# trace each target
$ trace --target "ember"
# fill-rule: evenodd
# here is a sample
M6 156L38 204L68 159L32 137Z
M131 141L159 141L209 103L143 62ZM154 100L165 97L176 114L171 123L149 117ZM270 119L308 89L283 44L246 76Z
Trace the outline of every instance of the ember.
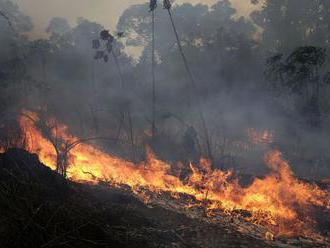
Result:
M273 142L274 138L274 131L264 130L259 131L253 128L249 128L247 131L247 133L249 140L251 143L256 145L261 144L269 144Z

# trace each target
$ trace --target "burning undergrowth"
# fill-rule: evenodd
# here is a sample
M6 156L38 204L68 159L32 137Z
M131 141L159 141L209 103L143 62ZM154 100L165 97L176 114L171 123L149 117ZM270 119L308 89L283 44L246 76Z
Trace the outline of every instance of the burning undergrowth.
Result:
M173 173L172 166L168 163L160 160L147 148L146 160L136 164L104 152L95 146L80 142L78 138L69 134L67 127L58 123L53 119L48 119L47 123L51 128L45 131L40 119L35 113L25 111L20 118L19 122L24 134L27 150L38 155L41 161L52 169L66 172L67 177L73 181L97 184L101 182L123 188L127 187L147 204L157 203L190 214L198 212L197 217L220 223L226 219L236 218L250 224L255 227L262 227L262 233L267 240L275 237L291 237L298 236L325 241L324 235L325 225L320 219L329 219L330 211L329 191L321 188L315 184L302 181L296 178L287 161L283 159L282 154L276 150L269 151L265 156L265 163L269 169L269 174L263 178L254 178L251 184L244 186L240 185L239 179L234 177L232 171L225 171L212 169L210 162L203 158L198 165L190 164L190 175L184 179L180 179L179 173Z

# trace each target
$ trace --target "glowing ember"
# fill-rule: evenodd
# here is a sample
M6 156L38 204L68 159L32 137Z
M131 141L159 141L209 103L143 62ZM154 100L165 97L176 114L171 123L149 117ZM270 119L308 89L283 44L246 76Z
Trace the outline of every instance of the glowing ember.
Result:
M261 144L270 144L273 142L274 138L274 133L273 131L265 130L259 131L253 128L249 128L247 131L247 133L249 140L251 143L256 145Z
M262 179L256 177L249 187L242 187L237 179L233 179L232 171L212 170L209 161L202 159L198 166L191 164L191 174L184 182L177 176L173 176L171 165L158 159L148 148L146 161L136 164L106 153L88 144L81 144L74 147L70 152L68 162L67 175L71 180L82 182L97 183L102 180L110 182L114 185L129 185L135 193L144 189L157 193L169 192L176 197L181 193L193 196L199 201L208 201L206 205L211 216L215 209L224 211L229 213L235 210L242 210L251 212L249 221L267 226L271 232L281 235L298 235L313 236L315 224L312 213L315 208L321 208L330 213L329 192L321 190L318 186L300 181L295 177L287 161L283 160L279 151L272 151L265 155L265 161L270 170L270 174ZM26 112L19 120L21 127L25 134L28 150L39 155L41 161L54 170L58 161L54 147L50 141L43 136L31 119L25 116L31 116L37 121L37 114ZM74 142L79 139L68 133L68 129L63 125L58 124L56 130L51 131L51 136L67 142ZM268 135L263 135L262 140L269 140ZM145 195L145 202L150 201L149 196ZM269 232L266 239L273 239Z

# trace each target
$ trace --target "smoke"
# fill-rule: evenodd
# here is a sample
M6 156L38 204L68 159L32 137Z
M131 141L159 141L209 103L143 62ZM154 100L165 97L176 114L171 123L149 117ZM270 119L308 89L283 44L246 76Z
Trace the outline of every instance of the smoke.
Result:
M316 178L330 174L327 164L330 159L327 153L329 131L326 117L319 131L309 129L304 126L301 114L294 111L296 103L292 95L279 98L270 88L264 74L267 59L275 48L269 35L274 35L273 27L263 26L259 19L237 18L236 9L227 1L221 1L215 6L183 4L173 8L173 15L190 69L196 82L198 95L192 88L181 57L167 12L159 7L156 18L156 111L157 138L150 139L152 99L151 60L151 19L146 4L130 1L70 1L37 1L19 0L18 5L33 19L35 26L33 33L34 39L49 26L47 37L42 40L28 41L23 35L31 29L18 30L14 42L9 34L2 39L0 53L9 52L3 59L3 63L15 61L24 71L4 71L12 77L2 81L11 82L10 87L5 87L6 97L1 98L3 110L25 108L45 111L70 127L70 132L79 137L99 136L116 138L124 142L99 141L98 145L103 149L133 160L133 149L137 160L142 158L144 145L148 143L161 159L172 162L198 160L200 155L207 155L206 139L198 109L203 111L211 144L215 167L233 168L246 174L264 174L268 168L263 164L263 153L276 146L293 162L297 175ZM92 48L92 40L99 38L99 32L105 28L124 32L124 38L118 38L113 50L118 60L118 64L111 53L108 62L94 59L95 52ZM126 46L143 50L140 57L136 59L125 53ZM261 25L264 30L266 38L260 41L254 39ZM264 142L263 135L274 134L271 142ZM60 17L50 25L49 21L52 16ZM7 30L5 21L0 21L1 28ZM22 12L15 11L21 14L20 20L26 20ZM19 49L12 48L12 44L20 45ZM323 93L325 100L328 93L325 89ZM322 106L326 110L328 105L326 101ZM249 130L257 137L251 138ZM278 39L286 35L282 32ZM303 45L297 42L294 47ZM296 33L295 41L300 39Z
M111 0L113 1L101 0L96 1L90 0L72 0L68 1L64 0L55 1L49 0L15 0L15 1L23 12L32 17L35 26L33 31L28 35L32 38L43 38L47 37L45 31L50 20L54 17L62 17L68 20L71 25L75 25L79 17L83 17L93 21L95 21L113 30L116 26L118 19L125 10L132 5L137 4L142 4L146 2L145 0ZM232 0L233 4L238 11L238 16L248 16L255 7L250 4L250 0L239 1L237 0ZM210 5L215 3L217 0L208 0L204 1L194 0L183 1L181 0L176 3L181 4L184 2L188 2L193 4L197 4L201 3Z

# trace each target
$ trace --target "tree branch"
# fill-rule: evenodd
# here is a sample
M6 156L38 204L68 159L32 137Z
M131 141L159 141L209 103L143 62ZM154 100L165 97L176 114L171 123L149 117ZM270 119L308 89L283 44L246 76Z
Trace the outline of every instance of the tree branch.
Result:
M0 16L2 16L7 22L11 29L13 29L13 27L12 23L10 19L4 12L0 10Z

